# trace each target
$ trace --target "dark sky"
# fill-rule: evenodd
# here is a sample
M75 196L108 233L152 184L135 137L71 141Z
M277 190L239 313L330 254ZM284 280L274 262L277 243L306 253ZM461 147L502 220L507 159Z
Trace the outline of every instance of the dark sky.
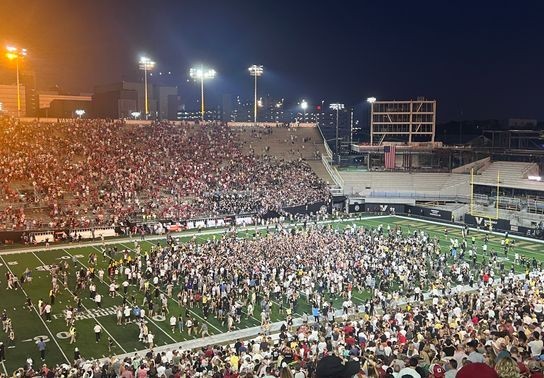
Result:
M91 92L95 84L142 78L137 69L137 59L145 52L158 63L156 71L172 72L172 80L181 87L183 102L193 104L198 95L198 88L187 80L189 66L199 63L208 64L218 70L218 77L205 88L210 103L219 103L223 92L252 98L252 83L246 68L252 64L263 64L266 72L261 81L262 93L284 98L292 104L305 97L313 106L321 102L343 102L351 106L363 107L363 99L371 95L381 99L406 99L422 96L438 100L438 118L442 121L459 118L461 110L465 119L524 117L544 119L544 3L538 0L530 1L366 1L252 0L185 1L137 0L0 0L0 42L18 44L27 48L30 54L25 64L36 71L39 87L46 88L55 85L72 92ZM0 79L5 83L11 76L4 58L0 66Z

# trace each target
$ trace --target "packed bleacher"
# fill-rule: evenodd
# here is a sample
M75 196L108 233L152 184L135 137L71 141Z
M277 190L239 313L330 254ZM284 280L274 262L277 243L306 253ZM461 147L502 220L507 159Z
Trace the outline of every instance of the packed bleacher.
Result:
M350 227L343 231L314 225L294 230L278 224L264 236L238 240L235 228L221 238L202 244L196 241L181 243L170 237L165 245L157 244L149 254L141 254L136 246L134 259L127 259L127 251L118 251L122 259L112 259L113 269L108 269L109 279L116 280L129 266L139 278L132 287L145 293L150 312L160 311L161 301L151 300L154 289L147 282L168 292L170 286L180 290L172 293L183 307L198 306L208 316L217 317L231 328L243 316L253 315L255 303L260 302L262 334L254 340L241 340L225 345L211 345L194 350L180 349L174 346L158 351L152 349L121 358L112 357L98 361L76 354L72 366L42 367L29 360L19 376L32 376L41 371L41 376L92 377L290 377L425 377L541 377L543 368L544 280L542 264L526 261L526 274L517 275L497 258L498 251L489 251L478 257L475 252L486 242L470 245L470 236L458 243L452 240L450 250L442 250L436 240L422 231L380 227L373 229ZM277 336L271 337L269 329L270 312L274 306L279 307L286 318ZM67 271L80 282L96 279L92 265L85 271ZM292 320L302 301L311 304L312 312L303 314L301 323L295 326ZM367 290L372 294L362 306L356 306L352 299L358 290ZM204 336L204 331L191 322L186 310L180 325L194 327L194 333ZM130 322L145 329L144 315L131 315ZM62 265L51 269L52 283L64 274ZM115 251L103 247L105 256L115 256ZM340 299L341 306L334 308L335 299Z
M66 228L116 225L130 218L165 219L183 219L204 216L275 210L284 207L328 200L328 193L325 185L302 159L286 160L243 152L236 134L223 124L173 126L165 123L156 123L145 126L127 126L120 122L109 122L101 120L84 120L50 124L36 122L20 123L14 119L4 118L0 120L0 229L13 229Z

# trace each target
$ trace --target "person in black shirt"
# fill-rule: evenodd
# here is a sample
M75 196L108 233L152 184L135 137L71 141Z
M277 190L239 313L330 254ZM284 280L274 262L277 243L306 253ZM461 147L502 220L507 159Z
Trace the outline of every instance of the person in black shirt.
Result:
M451 339L447 338L449 339L446 339L442 348L443 351L446 357L453 357L453 356L455 352L455 347L452 343Z
M236 351L236 354L239 355L240 355L240 350L242 346L242 344L240 340L241 339L237 339L237 340L234 346Z

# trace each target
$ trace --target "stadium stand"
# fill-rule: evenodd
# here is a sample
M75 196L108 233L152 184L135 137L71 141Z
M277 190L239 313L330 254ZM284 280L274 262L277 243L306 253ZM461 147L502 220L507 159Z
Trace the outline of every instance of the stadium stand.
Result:
M145 126L95 120L71 121L57 124L25 123L5 118L0 121L0 229L87 228L94 226L115 226L128 219L186 219L201 216L275 211L287 206L295 206L329 200L329 193L325 183L318 178L304 159L319 159L323 146L315 129L262 129L274 137L264 139L261 129L232 129L223 124L189 125L175 126L164 123L155 123Z
M528 180L526 177L534 172L538 173L538 166L536 163L520 162L494 161L486 169L480 170L480 174L474 178L475 183L480 184L490 184L492 185L497 183L497 176L498 174L501 185L522 188L533 189L536 187L544 188L544 184L542 184Z
M364 193L365 195L381 197L406 197L411 198L468 196L469 192L468 186L469 182L469 177L465 175L446 173L408 173L386 172L339 172L345 183L345 193Z

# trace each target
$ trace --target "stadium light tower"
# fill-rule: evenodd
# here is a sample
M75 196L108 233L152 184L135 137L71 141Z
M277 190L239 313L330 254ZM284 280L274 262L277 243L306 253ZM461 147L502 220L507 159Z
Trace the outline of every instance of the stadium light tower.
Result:
M370 104L369 115L369 119L368 117L369 124L368 124L370 132L370 145L373 145L373 134L372 119L373 105L376 101L376 97L369 97L365 100Z
M201 87L201 113L202 121L204 121L204 80L213 79L216 75L216 71L212 69L208 69L201 66L197 68L190 68L190 77L197 81L200 81Z
M344 104L338 103L333 103L329 106L331 110L336 110L336 128L335 147L335 153L338 154L338 150L339 130L339 110L345 109L344 108Z
M307 120L306 119L306 109L308 108L308 104L306 100L303 99L300 105L303 111L303 121Z
M147 75L147 71L151 70L155 67L155 62L150 59L146 57L141 57L139 63L139 68L144 71L144 93L145 111L145 115L146 121L148 118L148 94Z
M257 123L257 110L258 106L257 99L257 78L263 74L263 66L261 65L253 65L248 68L251 76L254 76L254 122Z
M20 117L21 108L20 87L19 60L27 55L27 50L23 48L22 49L12 46L6 46L6 57L10 60L16 60L16 64L17 98L17 116Z

